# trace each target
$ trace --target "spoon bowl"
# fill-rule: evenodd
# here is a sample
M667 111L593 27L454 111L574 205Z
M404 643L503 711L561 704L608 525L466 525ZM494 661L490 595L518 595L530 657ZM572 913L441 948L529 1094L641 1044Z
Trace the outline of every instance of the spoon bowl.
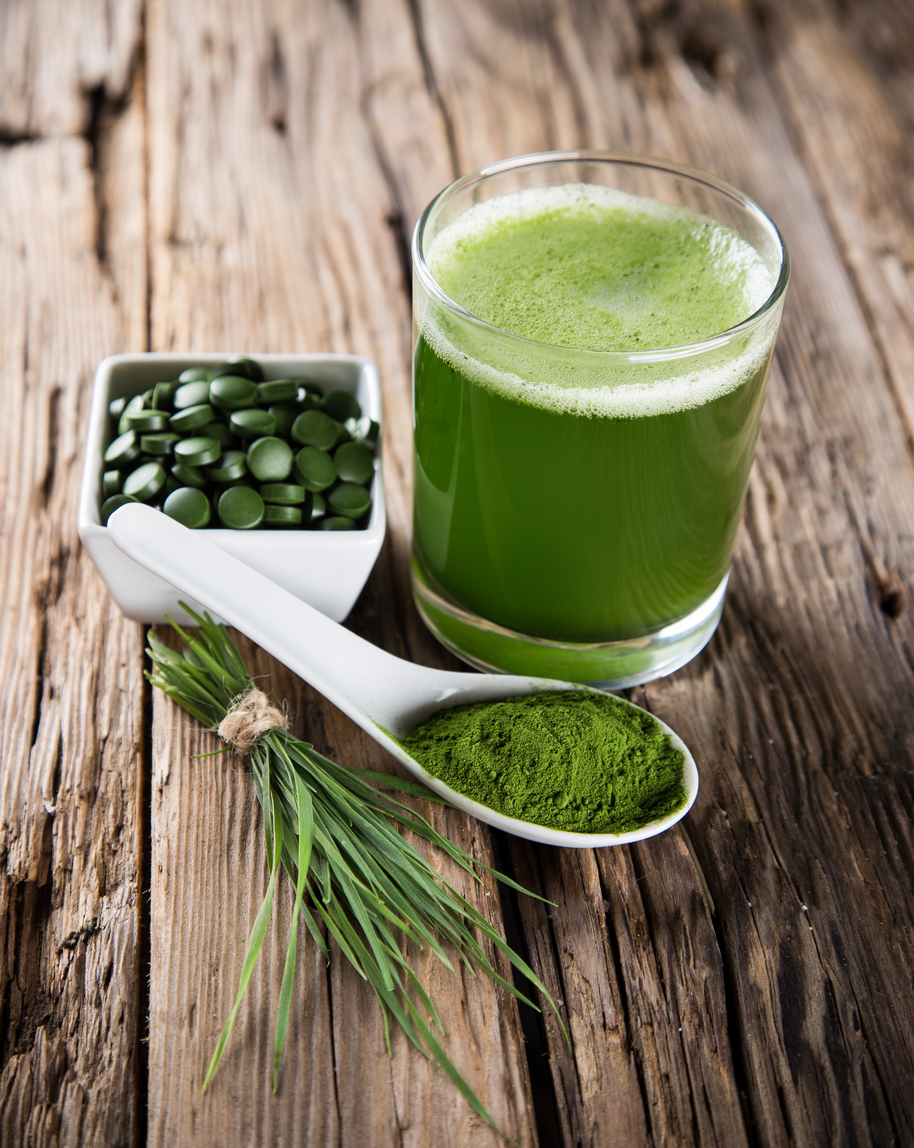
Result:
M678 822L693 804L698 790L698 772L691 753L671 728L659 723L685 757L684 778L688 796L684 805L673 814L633 832L621 834L566 832L509 817L466 797L434 778L394 740L405 736L440 709L546 691L587 688L577 684L540 678L447 671L420 666L383 651L330 619L245 564L157 510L139 503L122 506L109 518L107 528L118 549L254 641L332 702L428 787L455 806L494 827L539 843L578 848L590 848L630 843L659 834Z

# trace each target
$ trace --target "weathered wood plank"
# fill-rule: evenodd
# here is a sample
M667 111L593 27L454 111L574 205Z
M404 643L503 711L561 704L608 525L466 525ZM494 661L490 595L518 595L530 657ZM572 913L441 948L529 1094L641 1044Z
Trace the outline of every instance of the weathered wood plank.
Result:
M0 132L0 138L15 139L81 135L90 130L94 110L101 99L124 105L131 93L137 54L140 50L141 0L125 0L113 5L100 0L13 0L0 6Z
M652 1022L634 1030L629 1058L618 1054L615 1031L587 1035L603 1056L577 1048L573 1072L552 1032L554 1077L567 1137L596 1144L607 1098L596 1085L611 1064L615 1105L633 1096L632 1063L641 1075L645 1116L658 1142L733 1142L758 1135L763 1143L881 1143L910 1126L909 1099L901 1093L911 1068L907 982L911 968L910 734L902 717L911 701L909 618L879 613L887 585L909 595L911 464L880 354L809 173L790 133L807 112L798 95L787 109L766 76L767 52L782 57L796 89L808 89L810 71L776 35L763 40L754 7L691 3L664 10L621 3L599 8L577 4L574 18L544 6L524 27L525 47L501 64L520 12L514 5L426 5L423 20L433 75L465 169L495 157L483 150L496 137L507 155L545 145L603 145L666 154L717 172L756 195L783 227L794 258L794 279L725 623L706 654L667 682L650 685L643 696L698 752L704 788L687 825L718 910L715 919L689 917L686 935L704 954L696 969L672 967L676 947L654 939L673 935L677 905L698 904L699 876L681 872L677 897L664 892L667 841L639 846L636 868L612 857L614 897L606 897L621 972L601 979L597 1016L626 1015L627 1001ZM590 900L575 858L561 856L552 887L573 905L548 923L526 909L528 941L555 985L576 986L574 961L554 955L575 953ZM842 165L845 186L863 186L871 169L844 144L835 153L821 113L813 130L823 186L833 163ZM704 1039L687 1042L677 1035L684 1003L698 975L708 977L711 999L695 994ZM565 130L553 135L532 114L541 84L549 87ZM883 119L874 147L891 134L898 175L910 164L910 142ZM684 1069L696 1094L699 1080L718 1081L718 1104L702 1107L711 1090L702 1089L689 1126ZM566 91L554 70L558 59L583 61ZM864 205L859 197L843 205L848 235ZM565 989L573 1026L591 1010ZM885 999L899 1002L894 1018L871 1031ZM820 6L808 34L837 18ZM746 1131L734 1082L749 1098ZM881 311L889 331L899 319L898 308ZM867 954L878 953L880 970L866 973ZM835 68L831 81L836 93L848 73ZM560 116L573 91L578 114ZM653 994L665 983L668 1008ZM727 1029L737 1042L729 1064ZM896 232L906 223L896 207Z
M233 1003L245 940L265 889L261 818L252 816L251 784L241 764L229 756L193 760L193 754L217 748L217 739L200 735L175 707L157 705L152 796L151 966L150 971L150 1144L335 1143L340 1124L334 1085L329 992L320 954L302 943L302 971L290 1019L280 1095L270 1098L275 991L281 977L289 924L288 896L281 896L261 961L218 1076L206 1096L200 1090L214 1046ZM286 697L291 683L276 683ZM257 671L270 672L262 656Z
M423 631L408 598L410 321L405 273L406 240L423 204L454 175L506 155L552 147L607 146L664 153L718 172L753 193L782 225L794 258L794 277L723 627L696 664L637 695L684 734L700 761L703 793L687 824L696 859L674 834L631 850L582 855L511 845L517 876L556 899L556 910L520 900L520 917L535 965L565 1004L574 1054L544 1017L563 1143L886 1144L914 1137L910 995L914 794L911 783L911 378L911 10L898 0L862 5L687 0L677 5L576 0L361 4L148 3L151 242L146 250L144 56L138 4L11 2L0 8L0 385L10 417L3 429L0 696L0 1141L121 1144L142 1136L137 1059L137 776L127 763L145 764L139 629L118 618L74 540L75 497L92 368L104 353L147 345L146 267L154 283L148 319L156 349L341 349L373 354L385 380L389 545L350 624L386 648L438 665L447 661ZM389 1061L373 999L336 957L328 970L303 943L301 1008L293 1013L280 1096L269 1096L270 1033L289 913L286 894L220 1076L206 1097L197 1088L236 986L243 941L264 888L263 854L246 778L219 759L191 760L209 742L161 700L155 700L149 1143L489 1143L449 1084L396 1042ZM515 1010L497 994L430 970L462 1069L520 1143L538 1139ZM274 663L244 647L321 749L383 769L390 764L360 733ZM491 856L485 830L437 810L440 826L482 857Z
M607 849L593 853L538 850L518 842L511 849L520 880L555 903L551 908L522 898L521 914L535 967L543 970L547 986L564 1004L573 1044L573 1057L564 1049L555 1021L545 1016L564 1144L600 1145L608 1141L633 1148L646 1143L736 1146L748 1143L727 1029L726 972L708 906L683 836L672 833L634 849Z
M6 416L0 433L0 487L3 497L0 579L0 975L0 1141L14 1145L128 1145L139 1135L138 883L139 879L138 801L144 767L140 635L118 616L76 537L76 509L92 378L98 360L122 346L145 312L144 283L118 300L118 285L99 255L99 173L89 141L65 133L85 130L85 99L50 82L55 68L75 74L86 61L62 39L53 39L24 58L18 88L33 112L21 123L4 103L0 138L63 133L0 147L0 388ZM111 193L143 206L141 108L125 94L119 118L110 117ZM107 247L119 264L144 259L140 229L118 232ZM98 83L131 58L128 44L98 63ZM26 5L7 5L3 20L25 19Z
M372 994L335 950L328 970L309 940L302 938L302 959L278 1095L270 1095L273 1026L289 924L289 886L283 888L261 962L253 978L228 1052L210 1091L201 1096L200 1085L218 1035L232 1005L246 937L266 887L261 817L252 815L250 782L238 765L217 757L192 763L192 755L213 748L214 738L204 738L167 704L156 713L153 788L152 944L150 1002L150 1142L298 1144L305 1128L315 1143L425 1143L430 1135L497 1144L440 1073L433 1073L394 1030L392 1059L387 1057L380 1014ZM517 1110L526 1082L504 1053L514 1038L506 994L487 992L484 983L445 972L433 959L419 957L414 964L442 1006L448 1046L465 1074L506 1129L523 1122ZM326 714L323 700L248 644L242 644L254 672L276 696L289 699L291 721L327 752L336 753L345 743L347 759L371 768L385 768L384 756L338 714ZM464 818L432 814L432 822L469 850L487 856L476 825ZM442 871L486 913L497 901L491 881L474 891L449 867ZM523 1143L536 1142L528 1122Z
M404 215L413 213L420 195L410 183L423 153L402 154L399 145L410 108L401 108L399 129L387 114L400 98L435 122L406 6L371 18L373 30L402 51L396 83L377 41L364 35L355 11L343 5L160 5L149 13L149 90L153 347L252 350L356 350L377 358L385 385L386 471L392 541L355 625L390 649L402 650L411 630L436 658L414 617L404 633L408 475L410 322L402 259ZM312 953L302 961L301 1013L290 1036L281 1092L270 1096L270 1049L289 905L283 900L265 963L253 980L233 1048L207 1096L199 1097L200 1078L235 992L246 936L266 884L263 849L245 778L223 778L220 767L192 768L189 755L204 744L184 723L176 739L172 707L155 699L153 733L157 774L167 768L168 781L154 786L149 1143L299 1143L305 1126L319 1143L498 1143L444 1078L393 1033L393 1059L386 1057L381 1019L371 993L337 954L326 971ZM441 1007L448 1050L501 1124L522 1143L537 1143L517 1010L492 986L431 967L427 973ZM323 751L385 770L390 761L323 701L259 655L258 665L291 700L294 723ZM452 837L488 859L488 840L466 818L437 811L431 814ZM486 885L472 895L497 919L498 901ZM189 933L184 926L192 913L201 924ZM360 109L373 101L374 112L367 120Z
M819 0L788 6L773 5L765 38L778 45L772 73L806 164L812 176L880 350L881 359L909 429L914 426L914 238L910 197L911 138L914 131L914 87L910 81L914 58L914 15L910 5L889 0L847 6L846 12Z

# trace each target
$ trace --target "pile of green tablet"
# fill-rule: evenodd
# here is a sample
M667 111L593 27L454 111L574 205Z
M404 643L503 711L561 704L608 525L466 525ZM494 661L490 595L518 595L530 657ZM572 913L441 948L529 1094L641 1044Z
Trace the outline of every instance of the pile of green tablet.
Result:
M358 529L368 524L378 424L363 415L356 397L346 391L324 389L305 379L264 380L262 368L253 360L238 357L211 367L190 367L174 381L160 382L139 396L113 400L109 408L117 434L104 453L102 524L124 502L137 501L154 505L188 527Z

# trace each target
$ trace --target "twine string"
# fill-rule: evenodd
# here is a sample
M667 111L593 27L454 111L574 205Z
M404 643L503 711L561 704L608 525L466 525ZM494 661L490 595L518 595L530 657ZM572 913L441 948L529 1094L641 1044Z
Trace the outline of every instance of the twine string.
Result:
M242 756L246 755L263 735L275 728L288 729L288 722L284 714L272 704L264 692L255 687L234 700L228 712L217 728L218 735Z

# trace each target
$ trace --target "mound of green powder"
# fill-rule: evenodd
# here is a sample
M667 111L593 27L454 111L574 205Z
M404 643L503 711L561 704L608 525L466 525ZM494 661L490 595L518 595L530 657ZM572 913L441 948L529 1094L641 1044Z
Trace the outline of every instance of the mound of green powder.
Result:
M465 796L513 818L564 831L619 834L634 831L672 814L685 803L684 757L651 715L608 695L575 690L543 693L442 710L399 742L430 774Z

